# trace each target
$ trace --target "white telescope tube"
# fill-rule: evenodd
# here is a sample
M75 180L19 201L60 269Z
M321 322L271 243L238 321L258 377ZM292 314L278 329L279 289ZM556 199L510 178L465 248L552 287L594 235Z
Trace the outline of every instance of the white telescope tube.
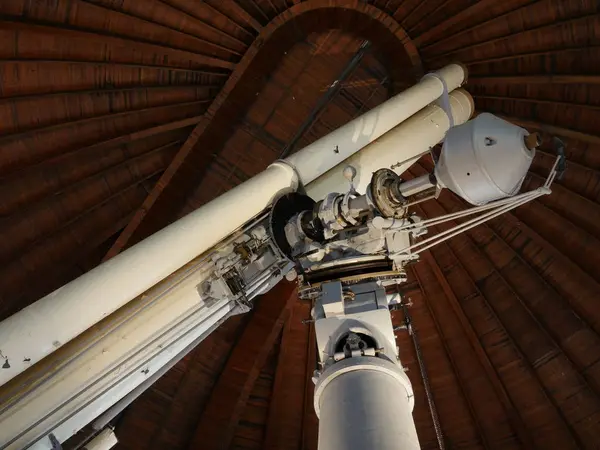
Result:
M41 364L38 376L32 380L24 380L20 377L0 389L0 448L14 450L25 448L51 431L62 442L72 433L103 412L157 371L190 343L227 317L238 305L233 301L223 300L207 303L200 298L196 287L205 279L204 264L197 267L187 267L174 283L167 280L126 306L132 310L122 323L101 325L99 330L91 330L54 354ZM95 334L103 334L98 340L94 340ZM86 348L77 355L78 347Z
M422 109L430 103L441 97L444 91L443 83L438 77L443 79L449 92L459 87L467 80L467 70L464 66L457 64L451 64L436 72L437 77L433 76L426 76L417 84L369 111L290 156L285 160L295 167L302 182L305 186L383 135Z
M443 83L437 77L426 77L415 86L401 93L288 158L295 171L284 162L276 162L261 173L137 244L0 323L0 385L5 383L153 286L188 262L209 249L268 207L274 198L283 191L297 189L299 177L304 184L312 181L442 95ZM452 64L437 72L450 91L462 84L466 77L466 68L457 64Z
M0 351L6 367L0 371L0 386L147 290L228 236L267 207L278 193L285 190L297 190L297 177L292 167L277 161L261 173L163 229L0 323Z
M346 166L351 165L356 169L357 173L353 183L356 190L361 193L365 192L373 173L380 168L389 168L400 174L410 167L415 161L443 139L450 126L449 118L442 107L436 104L431 104L366 147L310 183L306 188L307 194L317 201L325 197L328 193L348 191L348 183L343 176L343 171ZM468 121L474 111L474 104L471 95L463 89L456 89L448 95L455 125L459 125Z

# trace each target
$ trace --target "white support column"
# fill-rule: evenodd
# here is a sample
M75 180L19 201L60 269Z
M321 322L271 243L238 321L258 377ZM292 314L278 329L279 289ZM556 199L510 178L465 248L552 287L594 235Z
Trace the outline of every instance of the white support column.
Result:
M416 450L420 448L412 413L414 402L411 384L401 367L381 358L363 356L348 359L333 365L321 375L315 390L315 407L319 420L319 450L362 450L366 449L389 450Z

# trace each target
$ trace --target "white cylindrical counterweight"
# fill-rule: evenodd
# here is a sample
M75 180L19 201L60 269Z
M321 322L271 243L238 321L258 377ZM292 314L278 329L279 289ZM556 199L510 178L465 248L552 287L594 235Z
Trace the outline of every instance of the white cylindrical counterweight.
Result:
M408 378L399 366L375 357L355 357L335 364L322 374L315 389L315 406L319 420L319 450L362 450L366 449L389 450L416 450L420 448L412 413L413 405L412 389Z
M312 182L306 188L307 194L317 201L321 199L330 192L343 192L348 190L349 186L343 175L344 169L349 165L353 166L357 172L353 182L356 190L361 193L365 193L373 173L377 170L383 168L389 168L400 174L438 143L443 140L450 126L449 118L443 108L436 104L431 104L407 120L391 130L353 156L347 159ZM457 89L449 94L450 104L455 125L459 125L468 121L474 111L474 103L470 94L462 89Z
M526 130L488 113L482 113L475 119L466 124L453 128L445 140L440 159L434 170L439 183L470 203L478 206L516 194L519 190L534 158L535 150L527 147L534 146L537 142L527 144L526 139L529 134Z

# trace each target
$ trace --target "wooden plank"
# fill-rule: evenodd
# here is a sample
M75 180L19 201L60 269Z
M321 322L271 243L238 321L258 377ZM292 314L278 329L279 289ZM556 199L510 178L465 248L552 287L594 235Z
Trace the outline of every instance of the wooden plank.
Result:
M423 44L429 42L433 37L437 37L445 31L460 23L465 21L478 14L482 11L489 7L490 4L496 3L495 0L482 0L464 9L459 13L451 16L441 23L431 28L424 33L416 37L414 41L418 48L423 47Z
M424 252L421 256L424 261L429 265L442 289L456 316L460 322L467 338L480 364L484 370L507 414L510 423L517 434L525 449L532 449L536 448L514 405L511 401L493 365L489 359L476 334L473 328L460 305L459 301L442 271L430 252ZM489 444L485 435L482 431L478 419L474 418L480 429L480 434L487 448ZM431 311L432 318L437 322L433 310Z
M236 2L232 1L233 2L227 2L227 5L231 10L233 12L245 22L251 26L255 31L260 32L263 27L258 21L245 10Z
M550 124L542 123L531 120L509 116L501 114L495 114L498 116L508 121L528 129L538 130L547 133L551 135L555 135L583 142L595 144L600 144L600 135L596 135L580 132Z
M306 376L310 327L301 321L310 317L310 303L303 301L298 301L294 306L284 327L275 380L267 424L265 441L263 448L270 450L297 450L302 438L305 395Z
M534 279L520 280L529 290L529 299L525 301L505 277L506 269L514 265L506 261L506 257L494 243L499 241L478 234L489 226L485 225L449 241L447 245L460 268L467 272L460 284L463 288L471 284L479 298L484 298L496 320L504 330L508 342L516 350L527 371L539 386L541 393L553 408L539 409L546 417L542 422L549 423L551 414L555 414L553 429L557 434L555 439L564 439L561 445L567 448L584 448L583 442L595 442L591 435L592 425L583 426L581 417L568 412L572 407L568 403L579 404L577 414L589 415L586 419L591 425L597 418L596 397L584 382L570 358L539 321L541 314L534 315L526 301L548 302L545 308L552 307L551 299L537 288L536 293L531 290ZM451 210L441 204L447 201L441 198L439 202L429 203L427 208L423 207L426 216L432 217L447 213ZM425 170L417 163L410 171L413 176L420 176ZM531 420L532 416L521 406L521 420ZM447 225L434 227L442 231L458 222L450 220ZM542 437L538 433L531 437L537 441L547 439L546 434ZM507 372L495 370L498 376L506 380ZM521 401L515 398L515 391L511 391L513 405ZM561 395L562 389L570 391L569 395ZM487 357L494 358L488 346ZM560 381L552 374L561 373ZM460 301L457 307L464 309ZM563 325L571 330L572 325ZM444 197L458 198L452 195ZM523 330L527 330L525 339Z
M549 84L600 84L600 75L575 75L526 75L504 76L470 76L468 82L470 84Z
M81 60L84 56L99 62L105 61L105 52L110 49L111 61L142 64L160 59L164 61L164 66L171 66L185 68L197 68L212 67L229 70L234 70L236 63L188 51L148 42L138 39L118 37L107 32L88 30L82 31L54 26L42 25L5 20L0 20L2 30L5 34L7 42L20 43L13 46L14 52L1 55L5 58L22 58L21 51L32 59L36 57L44 59L46 55L54 55L63 57L58 59ZM38 40L54 42L58 48L51 51L48 46L42 46L38 45L34 47L38 53L33 52L27 53L21 50L26 42L34 42ZM67 46L68 41L75 41L82 44L76 46Z
M477 99L510 102L532 103L540 105L545 105L549 107L557 106L563 108L582 108L596 111L600 111L600 106L592 105L585 103L563 102L559 101L524 97L514 97L500 96L488 95L472 94L477 103Z
M304 397L305 398L304 405L303 425L301 445L301 450L317 450L318 436L318 419L314 407L314 396L315 386L312 378L317 365L317 348L315 327L314 329L314 323L309 326L309 339L307 347L306 373L305 375L306 379Z
M314 2L303 2L279 15L263 28L207 111L205 117L196 127L148 197L124 231L111 251L110 256L150 235L165 226L180 214L190 193L197 187L197 183L231 135L231 123L241 119L242 114L256 99L256 94L262 88L266 75L274 71L283 56L298 40L298 18L305 14L317 14L324 19L301 22L303 34L328 30L331 18L329 10ZM370 5L344 0L331 1L331 8L339 7L345 11L339 24L339 29L354 29L360 22L372 35L373 46L378 46L383 54L392 56L394 75L390 78L413 79L414 74L422 75L422 67L418 52L405 32L379 10ZM406 70L407 64L412 70ZM398 53L404 57L398 58Z
M474 425L482 445L486 449L490 449L490 439L482 422L475 409L472 396L470 396L465 377L461 375L460 367L451 349L449 336L445 332L443 327L435 310L432 306L433 302L437 303L439 308L439 300L433 300L430 290L433 283L429 284L424 282L423 271L426 267L423 264L415 266L413 272L422 292L423 297L428 299L425 304L433 322L438 335L441 337L441 343L449 361L457 383L470 415L470 418ZM432 257L430 252L424 252L420 256L429 266L437 281L442 290L443 294L450 303L453 300L448 295L453 295L452 291L448 292L449 286L438 265ZM474 334L465 333L468 341L473 346L473 339ZM449 322L445 318L444 321Z
M213 390L191 440L190 449L217 450L224 450L228 449L249 395L288 316L293 305L297 300L297 293L294 283L283 282L261 297L250 321L229 358Z

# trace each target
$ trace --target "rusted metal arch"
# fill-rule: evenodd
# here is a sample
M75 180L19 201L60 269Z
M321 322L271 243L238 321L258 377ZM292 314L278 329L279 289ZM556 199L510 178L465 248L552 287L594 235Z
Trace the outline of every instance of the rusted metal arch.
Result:
M105 257L110 258L126 247L135 243L166 225L176 217L187 195L197 183L215 154L219 152L227 138L231 127L252 103L256 93L262 85L262 77L274 70L283 54L302 36L312 32L343 26L347 31L359 34L372 42L374 47L379 50L394 67L390 74L393 79L405 74L407 65L415 78L423 74L423 69L417 49L401 26L387 14L374 6L355 0L331 0L326 5L316 0L311 0L293 6L280 14L264 27L238 64L223 88L154 188Z

